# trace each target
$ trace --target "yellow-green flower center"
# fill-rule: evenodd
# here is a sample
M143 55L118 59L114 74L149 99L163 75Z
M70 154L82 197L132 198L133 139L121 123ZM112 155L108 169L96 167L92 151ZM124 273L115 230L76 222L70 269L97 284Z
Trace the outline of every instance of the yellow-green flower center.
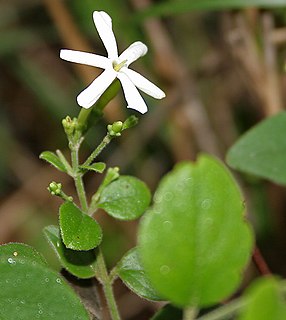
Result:
M125 65L127 61L128 60L125 60L120 63L118 65L116 61L113 62L113 67L116 72L119 72L122 67L125 66Z

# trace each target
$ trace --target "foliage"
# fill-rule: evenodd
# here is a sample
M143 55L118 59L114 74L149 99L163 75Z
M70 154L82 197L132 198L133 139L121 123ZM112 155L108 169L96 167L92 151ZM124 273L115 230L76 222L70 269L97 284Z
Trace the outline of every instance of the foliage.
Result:
M169 87L173 86L175 93L157 115L154 101L146 99L151 111L134 131L129 130L139 122L136 116L129 116L130 110L104 109L110 101L114 102L120 89L120 81L114 81L92 109L80 111L78 117L68 116L62 120L70 156L66 156L67 150L45 151L39 156L54 168L46 166L42 172L29 153L37 153L43 145L62 144L58 129L50 123L51 118L62 119L75 106L74 89L82 84L74 78L73 68L63 68L55 63L55 47L59 46L58 33L65 34L60 23L58 32L51 29L51 20L40 15L41 27L36 30L26 24L30 14L27 9L11 10L14 2L1 4L0 61L4 76L14 81L10 88L1 82L1 136L2 153L0 161L1 188L10 196L10 188L17 184L22 185L23 199L30 198L39 214L47 203L41 196L35 175L40 180L55 169L59 171L59 180L65 174L74 181L77 196L64 193L71 190L67 179L60 183L53 181L48 186L49 193L60 198L58 225L50 225L44 228L44 235L64 274L72 274L84 287L89 279L97 278L96 285L102 285L112 319L120 319L113 292L113 285L118 278L132 291L140 297L154 302L165 301L164 306L153 316L152 320L227 319L285 319L285 280L271 276L260 278L244 290L241 286L254 246L254 235L245 213L247 207L251 222L259 218L259 210L253 205L251 192L241 193L235 179L222 162L210 155L199 155L195 162L188 161L180 162L170 171L172 159L189 159L200 150L218 154L217 150L230 147L236 132L235 122L244 128L256 122L263 112L267 115L274 113L277 93L273 87L280 76L273 64L269 66L269 54L280 63L278 54L284 50L280 30L275 30L274 25L281 26L285 23L284 0L242 0L160 1L135 13L129 2L87 0L85 6L75 0L65 5L71 9L70 15L63 15L66 24L74 17L79 24L79 31L85 31L87 42L66 36L74 48L88 47L88 39L101 55L99 43L94 43L94 27L88 18L94 10L105 10L114 16L114 28L122 44L144 38L152 45L151 53L157 73L151 76ZM64 277L52 268L46 248L38 251L45 253L46 260L35 248L21 243L9 243L0 246L0 319L90 319L90 311L70 287ZM275 189L270 183L285 185L285 136L286 120L285 111L263 121L242 135L227 152L226 162L234 170L268 180L267 188L283 193L283 189ZM132 239L136 225L133 220L140 219L136 246L129 250L109 269L105 262L106 221L112 221L129 231ZM8 209L1 221L11 225L23 223L23 215L16 216ZM238 68L252 98L251 102L234 71ZM85 82L94 75L83 70L77 71ZM19 196L11 198L13 211L29 211L17 209ZM130 135L130 140L123 138L123 144L116 142L126 129ZM153 61L144 59L139 69L151 67ZM254 101L259 102L255 117L249 110ZM231 58L227 46L237 42L237 46ZM40 227L27 219L30 227L24 235ZM181 44L178 57L173 51L172 43ZM203 96L202 101L207 103L207 116L197 93ZM231 115L219 106L235 107ZM29 1L21 4L21 9L35 6ZM270 219L283 220L272 210ZM219 149L212 137L217 134L220 138ZM152 16L169 16L165 19L148 20ZM109 167L118 163L123 164L122 175L118 167ZM127 174L132 170L145 181ZM162 20L166 27L166 39L160 24ZM162 31L159 41L151 37ZM191 31L196 18L200 24ZM112 142L107 156L103 151ZM222 79L218 91L212 89ZM125 121L118 121L117 117L129 117ZM26 156L31 160L31 167L27 165ZM18 164L11 174L12 163ZM202 55L200 51L204 45L207 49ZM263 107L268 102L274 109ZM5 95L10 96L11 102L6 102ZM27 144L23 148L16 139ZM131 241L125 250L135 245ZM177 108L170 111L169 103ZM248 115L239 114L244 108ZM153 197L149 187L156 190ZM10 129L10 122L15 125L15 129ZM44 224L57 224L55 220ZM183 12L178 18L172 16ZM272 89L272 100L268 95ZM39 7L34 8L37 16ZM269 22L269 16L276 19ZM39 248L37 239L33 242Z
M280 184L286 185L286 173L284 172L284 168L286 161L286 142L285 138L286 134L286 113L282 112L263 121L240 137L240 138L232 147L228 152L227 157L227 161L230 166L237 170L260 177L265 178Z
M241 272L248 262L253 244L253 238L251 230L244 220L244 205L238 188L228 172L220 163L208 156L201 156L196 164L186 163L180 164L162 180L154 196L154 204L142 221L139 232L139 242L143 265L144 265L152 283L159 293L175 304L182 306L188 306L201 307L215 304L231 295L241 282Z
M278 7L285 7L285 2L282 0L204 0L196 1L182 0L177 1L168 1L153 5L139 13L139 18L145 18L149 16L162 16L188 12L189 11L212 10L232 9L236 9L254 6L255 7L269 8Z

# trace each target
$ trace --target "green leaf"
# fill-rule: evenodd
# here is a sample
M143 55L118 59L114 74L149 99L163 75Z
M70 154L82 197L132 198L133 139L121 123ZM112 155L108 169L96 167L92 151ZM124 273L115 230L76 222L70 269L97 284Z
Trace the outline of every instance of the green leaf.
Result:
M137 249L136 247L126 253L117 266L116 269L118 275L121 279L129 288L131 290L141 297L151 300L163 300L154 289L151 285L139 260Z
M169 304L167 304L156 313L150 320L182 320L183 316L183 314L182 309L177 308Z
M134 177L128 176L120 176L118 179L109 184L102 190L99 201L98 207L102 208L110 215L115 218L122 220L131 220L136 219L142 215L145 211L149 205L151 197L150 192L145 183L138 179Z
M96 255L96 251L94 249L87 251L77 251L66 248L61 239L60 235L60 231L58 227L50 225L44 228L44 233L48 241L52 248L55 252L63 268L64 268L70 273L79 278L84 279L91 278L95 276Z
M67 170L65 166L56 154L50 151L45 151L40 154L39 158L44 160L51 164L52 165L59 170L63 172L67 172Z
M73 250L90 250L98 246L102 239L102 232L100 227L98 223L92 218L83 212L76 206L71 202L66 202L60 206L60 226L62 239L66 247Z
M286 172L285 168L286 158L286 112L284 112L267 119L263 121L247 132L232 146L227 155L227 163L233 168L237 170L255 175L264 178L286 186Z
M106 165L106 164L102 162L96 162L98 163L93 163L93 164L88 166L82 165L81 164L80 168L85 170L94 171L99 173L103 173L104 169L105 171Z
M271 277L265 277L256 281L247 291L245 296L247 299L247 304L243 311L238 319L241 320L251 320L255 319L264 320L277 320L286 319L286 306L285 301L281 294L279 286L279 282L275 278Z
M89 317L87 312L76 295L65 281L55 272L49 269L41 264L26 258L11 261L10 256L3 254L0 258L0 288L0 319L10 320L21 319L25 320L28 319L56 320L69 319L88 320Z
M248 224L244 220L244 207L243 200L237 185L225 167L218 161L209 156L204 155L199 157L197 163L184 162L176 166L174 170L164 177L155 194L153 207L147 211L141 222L139 230L139 249L140 257L146 273L155 289L172 303L179 306L210 306L226 298L236 290L241 281L241 274L249 259L253 243L253 236Z
M18 262L20 258L21 259L25 258L39 264L46 265L46 261L43 256L32 247L22 243L9 243L0 246L0 258L3 256L7 256L11 263Z
M260 7L265 8L282 7L286 7L285 0L199 0L195 1L185 0L181 0L179 1L166 1L149 7L138 14L136 18L144 19L150 16L164 16L177 14L184 13L192 11L211 10L218 10L239 9L249 7Z

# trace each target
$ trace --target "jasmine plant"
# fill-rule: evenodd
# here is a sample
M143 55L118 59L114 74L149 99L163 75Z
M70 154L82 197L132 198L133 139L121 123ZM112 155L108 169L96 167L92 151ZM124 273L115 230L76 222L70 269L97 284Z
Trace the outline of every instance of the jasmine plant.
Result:
M119 120L106 126L106 134L86 159L81 163L79 154L87 132L93 124L100 120L108 103L116 94L121 83L128 107L141 113L147 112L148 107L136 88L157 99L165 98L165 92L135 71L128 68L130 64L147 53L147 46L139 41L132 44L119 56L110 16L105 12L94 11L93 20L107 52L107 57L90 53L64 49L60 50L60 57L66 61L90 65L105 70L91 84L78 95L77 101L81 109L77 118L66 116L62 123L70 152L70 160L59 150L42 152L39 157L72 178L78 196L67 194L62 182L52 181L47 188L52 196L60 197L62 201L59 211L59 225L45 226L44 233L63 269L79 279L96 279L102 287L111 319L120 320L121 316L113 290L113 282L119 277L137 296L153 301L162 301L164 306L154 315L153 320L168 319L176 320L255 319L286 319L286 311L284 282L271 276L261 279L237 299L230 299L241 286L244 271L249 263L254 247L254 236L251 226L246 217L245 201L236 180L222 162L210 155L200 154L196 162L185 161L177 164L161 181L153 196L144 182L135 177L121 174L118 167L106 168L106 164L98 160L98 156L114 140L137 125L138 119L134 114L123 121ZM0 319L39 319L72 320L102 319L101 312L92 312L70 287L64 277L51 269L41 254L31 247L20 243L10 243L0 246ZM140 218L137 245L125 254L116 264L112 270L108 270L101 246L105 234L96 218L102 210L115 219L127 221ZM271 120L271 126L265 124L246 136L230 150L227 160L231 166L239 170L252 172L261 158L247 160L247 152L240 158L246 147L260 136L269 134L269 128L281 129L286 128L285 114ZM104 175L98 188L90 197L86 193L84 177L88 173ZM270 145L264 144L258 154L269 154ZM271 306L267 314L263 308L267 303ZM285 163L279 158L276 163ZM277 177L274 173L269 178Z

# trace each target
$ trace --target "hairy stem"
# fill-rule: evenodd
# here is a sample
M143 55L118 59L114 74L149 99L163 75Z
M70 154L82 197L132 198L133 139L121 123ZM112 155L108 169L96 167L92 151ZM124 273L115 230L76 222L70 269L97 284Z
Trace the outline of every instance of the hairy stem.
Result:
M198 314L198 309L194 307L188 307L184 309L183 316L183 320L195 320L196 318L197 312Z
M87 166L91 164L95 158L99 155L106 146L111 142L112 138L111 136L107 134L103 139L101 143L98 146L91 154L88 158L84 163L83 166Z
M109 310L112 320L121 320L118 309L115 299L112 286L112 280L108 274L105 263L103 255L100 249L99 250L97 260L97 267L96 271L97 275L97 279L101 282Z
M88 205L84 186L82 178L82 175L79 170L79 159L78 155L80 143L76 143L78 144L72 146L71 149L71 155L73 171L73 177L74 179L77 192L81 206L81 209L85 212L89 211L88 210Z
M241 298L234 300L225 305L224 305L205 315L198 318L197 320L224 320L229 319L241 309L245 306L246 302L246 300L242 298Z

